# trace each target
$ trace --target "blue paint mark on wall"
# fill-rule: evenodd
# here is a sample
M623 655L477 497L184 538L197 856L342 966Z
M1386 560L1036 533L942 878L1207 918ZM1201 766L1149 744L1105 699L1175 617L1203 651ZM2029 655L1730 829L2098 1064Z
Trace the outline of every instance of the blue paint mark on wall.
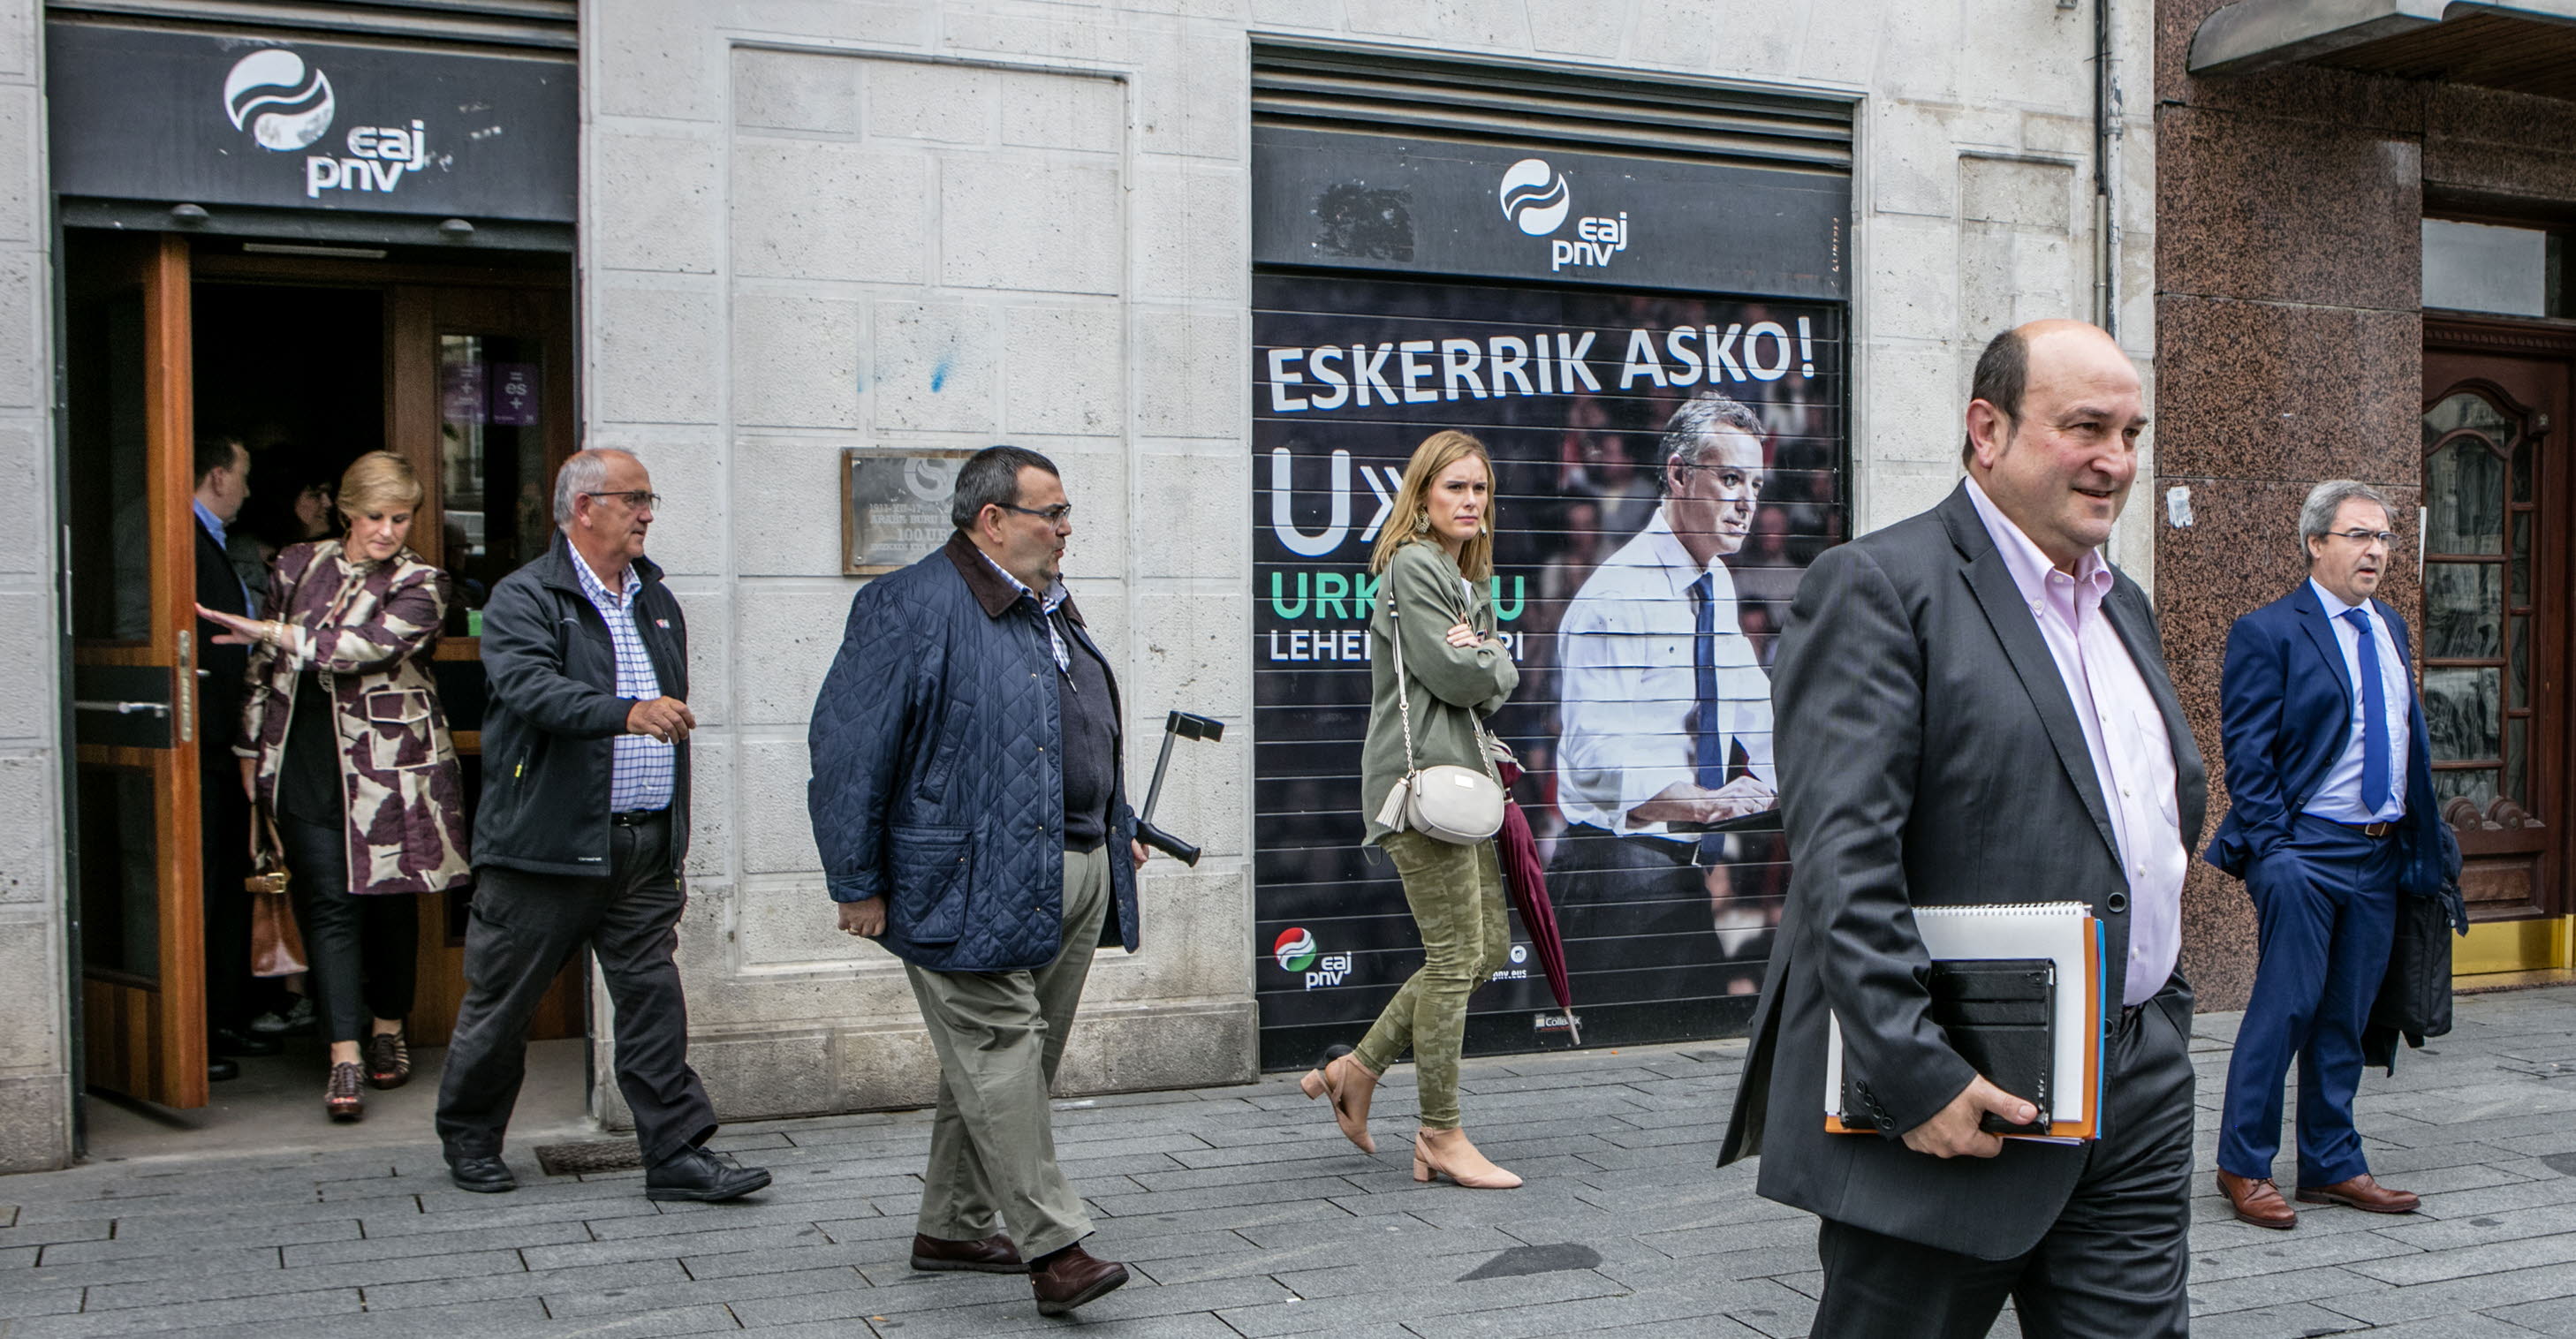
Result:
M935 394L942 391L950 369L950 358L943 356L931 371L930 388Z

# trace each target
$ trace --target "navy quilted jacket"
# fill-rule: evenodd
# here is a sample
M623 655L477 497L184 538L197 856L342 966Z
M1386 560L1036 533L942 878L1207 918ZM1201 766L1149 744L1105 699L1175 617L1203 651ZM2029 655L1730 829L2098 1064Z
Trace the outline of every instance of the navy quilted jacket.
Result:
M1061 730L1056 666L1038 602L1006 581L961 534L940 551L862 588L853 599L842 646L822 686L811 720L809 810L830 893L837 903L889 896L884 946L909 963L939 971L1008 971L1042 967L1060 948L1063 853ZM1136 823L1123 791L1123 730L1109 815L1114 916L1104 923L1101 944L1137 949L1139 922L1135 873L1125 853ZM1098 654L1070 599L1062 606L1078 640Z

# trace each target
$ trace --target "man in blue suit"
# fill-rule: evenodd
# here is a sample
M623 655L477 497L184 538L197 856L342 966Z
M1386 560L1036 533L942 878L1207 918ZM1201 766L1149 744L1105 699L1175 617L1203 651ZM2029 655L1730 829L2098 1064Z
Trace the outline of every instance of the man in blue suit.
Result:
M2377 1184L2368 1170L2351 1107L2363 1061L2361 1034L2387 965L2399 896L2432 894L2458 869L2457 845L2440 819L2432 785L2427 731L2410 670L2405 624L2388 604L2374 598L2393 544L2387 499L2365 483L2333 479L2311 490L2299 518L2310 576L2282 599L2237 619L2229 636L2221 684L2225 778L2233 806L2205 858L2245 882L2258 912L2260 964L2229 1068L2218 1149L2218 1183L2239 1221L2288 1230L2298 1218L2271 1178L2281 1125L2284 1074L2294 1053L2300 1064L2297 1200L2395 1214L2415 1211L2417 1196Z

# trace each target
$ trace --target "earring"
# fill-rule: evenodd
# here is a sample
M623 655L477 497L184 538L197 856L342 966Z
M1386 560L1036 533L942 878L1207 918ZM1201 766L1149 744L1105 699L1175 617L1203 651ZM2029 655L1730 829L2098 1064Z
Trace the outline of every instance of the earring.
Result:
M1480 519L1478 533L1480 537L1489 536L1493 533L1490 522Z
M1427 509L1417 512L1417 518L1412 528L1415 535L1420 536L1427 536L1431 530L1431 524Z

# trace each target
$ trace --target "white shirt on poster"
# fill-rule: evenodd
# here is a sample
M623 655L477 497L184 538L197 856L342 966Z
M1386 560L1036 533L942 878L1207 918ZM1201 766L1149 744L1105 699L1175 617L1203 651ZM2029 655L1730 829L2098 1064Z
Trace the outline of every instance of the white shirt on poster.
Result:
M1659 507L1643 528L1590 575L1569 603L1558 633L1561 699L1557 773L1557 804L1568 824L1587 824L1616 833L1696 843L1699 834L1668 832L1664 823L1632 824L1625 815L1677 782L1696 782L1696 674L1693 648L1698 616L1690 588L1705 574L1712 578L1718 709L1730 756L1740 745L1754 778L1775 788L1770 683L1739 623L1736 587L1723 559L1694 563Z

